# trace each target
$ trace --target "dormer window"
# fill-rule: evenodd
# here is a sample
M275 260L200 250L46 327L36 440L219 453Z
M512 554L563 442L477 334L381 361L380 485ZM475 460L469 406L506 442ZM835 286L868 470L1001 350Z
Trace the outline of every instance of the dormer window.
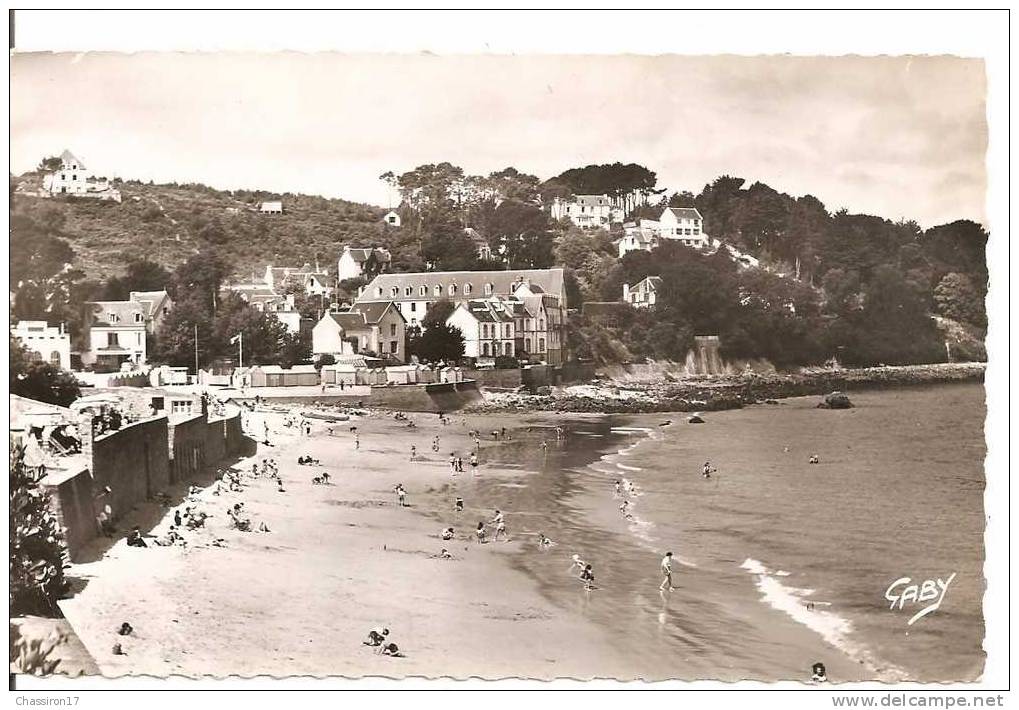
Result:
M494 291L494 285L491 283L487 283L484 287L484 294L487 295L492 295Z
M140 323L144 322L144 316L140 313L135 313L135 323Z
M455 296L457 293L457 285L455 284L450 284L448 288L448 292L450 296Z
M422 296L427 296L427 286L423 285L419 287L419 295Z
M437 297L441 297L442 293L442 285L437 283L434 287L433 291L433 295Z
M112 312L108 314L108 321L111 323L115 323L119 322L119 316L116 314Z
M381 297L383 294L383 289L380 287L378 287L377 290L377 296Z
M470 295L472 291L472 284L468 283L464 285L464 294L466 295Z
M392 287L391 290L391 296L395 297L398 295L399 291L397 287Z
M408 286L406 286L404 291L404 295L407 296L411 296L412 294L412 287Z

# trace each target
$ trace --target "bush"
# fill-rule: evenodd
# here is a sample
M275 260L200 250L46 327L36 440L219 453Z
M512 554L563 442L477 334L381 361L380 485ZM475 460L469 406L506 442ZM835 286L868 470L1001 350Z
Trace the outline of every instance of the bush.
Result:
M56 602L65 591L67 584L63 574L63 561L65 546L56 518L49 508L47 495L38 482L36 472L24 464L24 447L13 447L10 458L9 553L9 599L10 613L19 615L30 614L46 616L59 615Z

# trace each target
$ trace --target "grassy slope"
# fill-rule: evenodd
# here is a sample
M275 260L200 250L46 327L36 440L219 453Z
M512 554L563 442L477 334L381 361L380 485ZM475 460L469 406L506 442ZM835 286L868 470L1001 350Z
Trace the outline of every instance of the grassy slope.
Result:
M130 259L147 257L171 269L197 252L213 249L225 259L237 276L248 277L252 271L261 274L267 264L299 266L317 259L334 274L337 260L344 244L358 246L389 242L392 237L380 222L384 209L339 200L303 195L283 195L285 215L261 215L255 209L259 200L274 196L239 193L239 197L199 185L153 185L126 183L119 186L123 197L122 204L85 200L46 199L15 195L15 212L33 216L55 209L66 217L61 232L77 253L77 265L95 279L122 272ZM32 176L23 176L19 180L32 182Z

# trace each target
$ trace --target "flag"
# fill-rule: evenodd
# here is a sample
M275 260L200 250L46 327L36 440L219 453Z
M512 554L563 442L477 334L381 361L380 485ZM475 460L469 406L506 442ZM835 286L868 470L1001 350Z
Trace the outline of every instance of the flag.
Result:
M231 337L230 344L236 344L241 338L242 333L239 333L232 338Z

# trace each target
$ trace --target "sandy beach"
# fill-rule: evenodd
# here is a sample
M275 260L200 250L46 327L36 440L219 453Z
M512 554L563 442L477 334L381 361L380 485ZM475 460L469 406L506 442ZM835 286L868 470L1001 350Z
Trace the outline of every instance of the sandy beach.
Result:
M648 612L619 603L609 587L587 592L569 568L572 549L561 544L541 551L534 532L553 522L516 511L507 497L526 488L529 477L544 476L537 440L553 437L551 415L454 415L446 426L433 414L409 414L415 428L382 412L334 424L315 420L310 438L282 426L282 413L249 414L248 431L261 432L268 421L274 446L259 445L256 456L237 462L244 490L214 495L210 485L194 500L166 510L149 535L162 536L172 522L173 510L189 505L211 515L204 528L185 532L186 546L137 548L120 539L94 561L75 565L69 572L85 586L60 606L104 675L254 676L259 675L586 678L756 678L805 680L810 661L824 657L833 680L856 680L867 673L809 630L762 605L729 632L762 643L760 667L739 663L725 668L699 660L698 646L713 644L709 637L690 644L685 653L664 652L630 617ZM713 597L709 578L690 571L657 614L660 620L670 608L693 615ZM499 505L506 511L510 540L477 544L470 536L478 521L490 521ZM385 626L405 657L389 658L362 644L370 628ZM254 529L263 521L272 532L242 532L230 527L226 509L241 501ZM286 492L278 492L275 480L250 476L251 464L267 457L277 460ZM471 474L469 430L484 433L478 476ZM647 552L648 597L657 600L657 554ZM525 556L540 556L548 575L538 580L518 563ZM593 522L615 535L626 526L609 514ZM465 472L452 476L448 460L452 450L464 458ZM392 488L402 482L410 507L400 507ZM455 541L442 542L439 532L449 525L456 529ZM321 460L317 467L296 464L302 453ZM510 441L494 441L490 432L507 427ZM116 629L126 620L135 629L130 636L117 636ZM313 485L312 477L328 471L331 485ZM465 512L454 513L454 497L464 497ZM435 435L440 437L439 453L430 450ZM436 557L445 546L454 558ZM410 461L411 446L417 446L418 460ZM358 427L357 447L349 427ZM118 642L124 655L112 653Z

